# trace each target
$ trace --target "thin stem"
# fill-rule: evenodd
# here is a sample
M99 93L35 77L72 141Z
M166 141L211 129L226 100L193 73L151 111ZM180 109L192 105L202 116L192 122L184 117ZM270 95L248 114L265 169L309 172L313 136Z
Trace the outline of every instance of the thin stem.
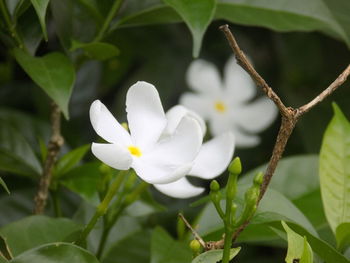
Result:
M103 37L105 33L108 29L112 20L116 14L119 10L123 2L123 0L116 0L110 10L100 30L94 40L94 42L96 42L100 41Z
M60 131L61 123L61 111L56 103L52 102L51 117L51 126L52 134L50 140L48 144L48 150L46 158L44 164L43 173L40 179L39 183L39 187L36 195L34 199L35 203L34 212L36 214L43 214L47 201L49 188L51 181L54 165L57 158L59 152L64 142L63 138Z
M4 0L0 0L0 9L6 23L11 36L12 37L14 38L17 43L19 48L25 50L25 47L22 40L19 36L16 30L15 31L15 26L11 19L10 15L8 11L5 3Z
M178 215L185 224L190 230L192 233L194 237L201 245L205 250L206 248L206 243L194 229L186 219L183 215L184 214L180 213Z
M105 197L102 202L101 202L97 208L95 213L83 230L79 238L75 243L78 245L82 245L85 240L96 224L99 218L105 214L108 208L108 206L111 201L115 195L123 181L128 171L120 171L116 179L112 184L108 190L108 191Z
M57 217L62 217L62 211L60 201L59 189L54 189L56 190L52 190L51 193L53 204L56 218Z
M227 184L226 197L226 206L224 222L225 230L224 245L224 249L223 254L222 263L228 263L230 259L230 251L232 244L231 236L233 232L232 225L232 206L234 198L236 193L237 183L237 174L230 174L228 180Z

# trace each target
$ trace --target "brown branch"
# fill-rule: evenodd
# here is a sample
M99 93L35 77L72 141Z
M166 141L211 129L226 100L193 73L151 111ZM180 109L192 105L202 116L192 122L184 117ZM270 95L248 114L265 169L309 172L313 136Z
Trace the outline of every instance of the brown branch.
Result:
M261 87L267 97L271 99L278 108L282 117L281 125L277 137L271 157L264 175L264 180L261 186L259 198L257 201L257 205L259 204L265 193L274 173L278 163L282 156L286 145L293 130L297 122L301 116L329 96L341 85L345 82L350 73L350 65L341 73L337 79L330 84L328 88L327 88L316 97L308 103L298 108L286 107L279 97L254 68L248 60L243 52L238 45L228 26L229 25L224 25L219 28L225 35L234 53L238 63L249 74L256 84L257 86ZM248 219L233 233L232 242L236 240L241 232L248 226L250 219ZM215 242L218 248L222 248L224 244L224 239Z
M64 142L64 140L60 133L61 119L61 111L56 103L52 102L51 117L51 124L52 134L48 146L47 155L44 164L43 173L40 179L39 183L39 187L36 195L34 199L35 203L34 212L36 214L42 214L45 208L50 184L54 165L58 154Z

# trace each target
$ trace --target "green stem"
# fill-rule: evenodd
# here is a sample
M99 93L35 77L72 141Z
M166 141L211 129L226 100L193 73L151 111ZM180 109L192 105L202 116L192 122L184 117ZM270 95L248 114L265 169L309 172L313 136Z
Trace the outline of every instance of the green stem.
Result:
M94 42L97 42L101 40L102 39L110 24L115 15L119 10L123 1L124 0L115 0L115 1L108 14L100 30L94 40Z
M54 209L56 218L57 217L62 217L62 211L60 201L59 188L56 189L51 191L51 193Z
M110 231L110 230L117 221L126 207L130 205L139 198L140 194L150 185L148 183L142 182L129 194L125 197L124 201L122 203L122 198L118 198L115 203L116 209L114 210L108 223L104 228L101 238L97 253L97 258L100 258L102 255L106 241L107 241ZM121 197L125 196L122 193Z
M97 208L95 213L88 224L86 225L79 238L75 243L78 245L82 245L85 240L94 227L100 217L104 215L106 213L109 204L115 195L123 181L128 171L120 171L116 179L112 184L108 190L108 191L105 197L102 202L101 202Z
M22 40L17 33L15 29L15 25L12 21L9 13L8 12L6 5L4 1L5 0L0 0L0 9L6 23L9 31L11 35L11 37L13 37L17 43L19 48L25 50L25 47Z
M226 208L224 220L225 232L224 245L224 249L223 254L222 263L228 263L230 259L230 250L232 245L232 241L231 237L233 233L232 219L233 217L232 212L232 206L234 198L236 194L237 188L237 174L234 174L230 173L227 185L226 194Z

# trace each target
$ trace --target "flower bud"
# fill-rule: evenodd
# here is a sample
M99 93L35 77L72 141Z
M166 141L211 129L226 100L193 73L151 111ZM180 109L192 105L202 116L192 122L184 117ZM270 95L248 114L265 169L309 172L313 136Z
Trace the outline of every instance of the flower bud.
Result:
M264 178L264 174L261 172L260 172L254 177L254 181L253 181L256 186L260 186L262 183Z
M239 174L242 172L242 167L241 162L239 157L236 157L230 164L228 169L230 173L238 175Z
M216 192L220 190L220 186L218 182L216 180L212 180L212 182L210 184L210 190L214 192Z
M195 239L191 241L189 247L190 245L191 251L192 249L193 254L199 254L201 249L201 246L198 240Z

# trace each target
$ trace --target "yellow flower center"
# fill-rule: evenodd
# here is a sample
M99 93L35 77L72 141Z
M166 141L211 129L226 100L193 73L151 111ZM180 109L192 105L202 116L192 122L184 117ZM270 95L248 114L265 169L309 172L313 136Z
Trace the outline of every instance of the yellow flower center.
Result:
M217 112L218 111L220 113L222 113L226 111L227 109L226 104L225 106L224 102L220 101L216 101L214 106Z
M128 149L131 154L137 157L143 156L142 155L142 154L141 150L137 147L133 146L129 146Z

